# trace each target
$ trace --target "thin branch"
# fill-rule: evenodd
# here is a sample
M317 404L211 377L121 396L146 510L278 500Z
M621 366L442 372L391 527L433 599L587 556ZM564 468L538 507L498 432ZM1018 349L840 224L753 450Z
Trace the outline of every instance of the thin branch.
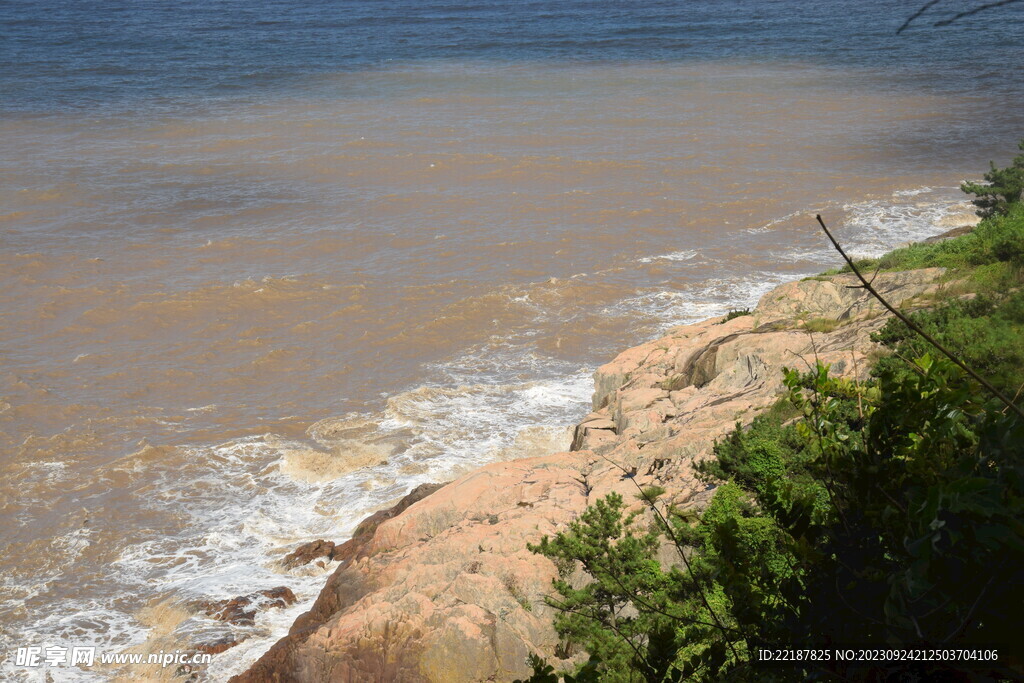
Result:
M966 615L959 626L945 638L942 642L949 642L953 637L962 632L967 627L974 612L982 598L996 578L996 574L993 574L985 584L975 600L969 609Z
M1015 394L1013 398L1013 402L1016 403L1016 401L1024 390L1024 383L1022 383ZM1005 407L1002 411L1004 415L1006 411Z
M995 387L953 354L906 316L897 310L877 292L871 284L864 277L851 259L846 253L829 230L819 214L815 217L834 247L844 259L855 275L861 282L864 288L888 310L901 321L973 378L989 392L1017 414L1020 418L1024 420L1024 412Z
M999 1L987 3L976 7L972 9L961 12L949 18L939 21L934 24L935 28L949 25L961 19L978 13L987 10L1019 2L1021 0L999 0Z
M965 18L981 12L1019 2L1021 0L999 0L982 4L968 10L962 11L945 19L939 20L932 25L935 27L942 27L947 26ZM908 28L911 24L929 9L942 0L930 0L923 5L912 15L896 30L896 34L898 35Z
M854 380L857 396L858 418L863 422L864 416L863 402L862 398L863 396L859 376L859 365L857 359L856 351L854 347L855 342L851 342L851 356L854 367Z
M897 35L903 32L915 20L931 7L942 0L929 0L916 12L911 16L897 29L896 33Z
M845 606L853 613L862 619L880 625L884 625L884 622L862 613L855 608L848 601L844 595L845 591L840 588L839 583L839 576L836 574L834 582L836 593Z
M559 601L548 598L550 604L561 611L572 613L591 619L602 625L608 625L622 641L626 643L633 651L638 661L648 668L651 672L655 670L628 636L623 633L617 626L614 619L614 614L611 621L602 620L599 616L593 615L579 610L575 610L564 604L554 604Z
M802 355L792 350L787 348L785 351L797 357L804 363L807 368L808 372L812 372L814 368L810 364Z

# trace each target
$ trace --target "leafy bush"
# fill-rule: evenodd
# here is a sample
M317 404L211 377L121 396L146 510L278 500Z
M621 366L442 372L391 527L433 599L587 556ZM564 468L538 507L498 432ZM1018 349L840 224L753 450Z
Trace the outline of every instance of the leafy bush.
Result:
M979 216L986 217L1007 213L1010 206L1019 203L1024 189L1024 154L1016 156L1012 161L1010 166L1002 169L997 169L994 164L990 162L990 170L983 175L986 184L966 182L961 185L961 189L966 193L978 196L973 202L979 208L977 212ZM1019 149L1024 150L1024 139L1018 145Z
M560 610L555 627L567 642L592 654L589 680L802 680L811 676L848 676L847 665L834 662L802 662L787 670L753 670L750 649L763 642L811 647L838 643L915 644L944 642L962 644L1017 643L1019 595L1024 570L1024 425L999 411L953 364L925 355L910 374L881 373L876 384L864 385L830 377L826 366L806 375L787 370L788 399L803 417L784 425L776 415L757 418L748 430L738 429L716 447L717 459L701 468L708 480L726 480L699 518L669 512L644 531L616 494L597 502L564 532L531 548L555 561L561 571L551 603ZM653 558L662 538L678 547L680 567L665 569ZM949 673L959 665L947 662L915 669L921 678ZM875 669L878 681L902 669ZM1013 671L995 669L990 674L1013 675Z
M730 310L727 314L725 318L722 322L727 322L732 320L738 317L747 316L752 314L750 308L746 308L742 309L736 309Z
M989 380L1003 393L1013 397L1024 383L1024 292L1016 292L1000 300L983 294L968 300L954 300L939 308L917 312L911 315L912 320L944 346ZM930 350L928 344L897 319L892 318L872 338L894 352L891 356L880 359L871 372L876 376L888 374L901 380L917 370L905 360L922 356Z

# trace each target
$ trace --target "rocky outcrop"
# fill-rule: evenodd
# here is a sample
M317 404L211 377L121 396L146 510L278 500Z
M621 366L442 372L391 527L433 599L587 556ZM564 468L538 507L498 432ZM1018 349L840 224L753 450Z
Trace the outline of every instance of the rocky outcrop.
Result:
M557 570L549 561L528 551L526 545L561 529L597 499L615 490L633 501L640 487L657 483L678 506L702 506L713 492L693 476L694 461L710 456L713 442L778 399L783 367L810 367L816 359L831 364L834 373L863 376L876 349L869 336L885 322L882 312L847 275L786 284L765 295L753 313L726 321L720 318L672 329L665 337L626 351L596 371L593 410L577 427L570 452L485 466L426 496L422 490L364 525L353 539L331 551L341 562L311 611L299 619L288 634L236 681L506 681L528 674L527 654L537 652L553 661L558 639L551 625L553 614L544 601ZM879 275L874 285L896 304L936 295L941 269ZM825 318L830 325L808 326L806 321Z
M254 625L256 612L263 609L274 608L282 608L296 603L296 597L290 589L284 586L280 586L270 589L262 590L248 595L217 601L201 601L194 604L192 608L216 620L238 625Z
M864 291L858 288L859 282L852 273L838 276L810 278L797 282L786 283L767 293L758 306L762 322L789 321L799 317L824 318L839 321L845 321L880 315L885 312L884 307L875 299L865 295ZM934 281L944 273L944 269L933 268L911 271L887 273L873 281L873 287L890 302L912 299L935 289Z
M292 569L299 566L305 565L319 558L325 558L329 561L331 560L336 547L336 543L320 539L301 545L282 559L282 565L287 569Z

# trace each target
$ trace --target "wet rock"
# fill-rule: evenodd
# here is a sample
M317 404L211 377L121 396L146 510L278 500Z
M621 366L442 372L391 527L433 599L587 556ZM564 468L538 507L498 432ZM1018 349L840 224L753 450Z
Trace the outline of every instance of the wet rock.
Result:
M237 625L253 625L256 612L263 609L286 607L296 602L296 597L290 589L284 586L258 591L248 595L217 601L201 601L193 604L195 609L217 620Z
M215 655L223 652L239 644L245 640L247 636L233 634L229 634L225 636L212 641L199 643L194 646L195 651L199 653Z
M325 557L329 560L331 559L336 546L334 542L323 540L317 540L299 546L293 551L283 558L282 563L286 569L290 569L307 564L316 559L321 557Z
M951 229L941 234L924 239L924 243L931 243L940 242L974 232L976 225L963 225Z

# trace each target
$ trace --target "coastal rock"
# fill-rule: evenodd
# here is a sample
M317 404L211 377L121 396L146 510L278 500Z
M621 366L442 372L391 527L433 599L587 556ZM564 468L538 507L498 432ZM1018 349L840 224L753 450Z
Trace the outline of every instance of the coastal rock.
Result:
M290 589L284 586L280 586L270 589L262 590L247 595L219 601L203 601L193 604L196 609L217 620L237 625L252 625L255 620L255 614L259 609L280 608L296 603L296 597Z
M331 559L336 545L332 542L324 540L317 540L312 542L301 545L282 559L282 563L285 568L290 569L307 564L316 559L321 557L325 557L329 560Z
M595 448L604 443L614 441L616 434L616 423L609 418L603 415L595 413L576 426L570 451L576 451Z
M955 238L973 232L977 224L968 224L955 227L943 233L925 239L924 243L933 243Z
M865 295L864 291L858 288L859 282L853 274L844 274L827 278L822 277L784 284L765 294L759 303L756 312L764 322L814 317L836 320L849 320L855 318L882 314L886 311L877 300ZM876 290L892 304L897 305L907 300L937 290L936 280L946 271L942 268L929 268L917 270L880 274L873 283Z
M559 639L552 626L553 611L544 600L558 571L547 558L530 553L526 546L561 530L596 500L615 490L635 505L641 488L654 484L665 487L667 499L681 507L703 507L714 492L694 476L694 462L711 456L714 442L776 401L782 388L782 367L810 367L816 358L831 365L835 374L864 377L877 347L869 338L887 320L860 289L849 289L850 275L788 283L766 294L752 314L729 319L719 318L672 329L665 337L625 351L595 373L594 411L577 426L571 452L487 465L440 488L418 489L396 506L365 521L351 540L333 549L333 559L342 560L310 612L297 619L290 632L235 681L425 681L436 682L507 681L530 675L526 655L537 652L556 666L571 663L556 656ZM938 291L942 269L878 275L874 285L897 306ZM810 332L801 322L811 316L836 321L827 332ZM680 560L667 550L661 560L669 565Z
M247 636L241 636L234 634L229 634L212 641L200 643L194 646L195 651L199 653L215 655L223 652L239 644L245 640Z

